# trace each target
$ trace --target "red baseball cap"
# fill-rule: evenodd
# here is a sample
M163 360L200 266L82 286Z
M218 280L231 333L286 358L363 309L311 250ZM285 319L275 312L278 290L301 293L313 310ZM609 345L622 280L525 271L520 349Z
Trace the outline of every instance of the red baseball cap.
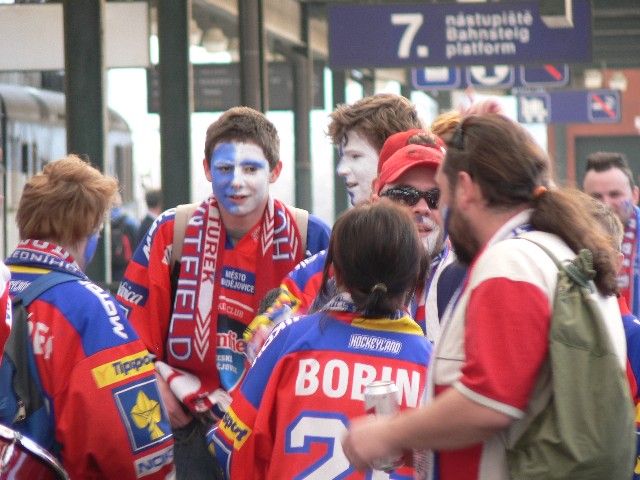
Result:
M425 167L433 169L437 169L443 161L445 154L444 148L438 145L426 146L414 144L410 144L401 148L391 155L383 164L377 178L374 183L374 193L379 194L382 188L386 185L394 182L407 171L416 167Z
M419 134L427 134L423 129L412 129L405 131L399 132L391 135L386 139L380 151L377 169L379 175L382 168L382 166L389 158L395 152L408 144L408 140L413 136Z
M405 131L396 133L388 137L380 150L377 168L378 175L380 174L383 165L396 151L403 147L407 146L410 138L417 135L431 136L439 147L446 148L446 144L435 134L430 134L426 131L421 129L412 129Z

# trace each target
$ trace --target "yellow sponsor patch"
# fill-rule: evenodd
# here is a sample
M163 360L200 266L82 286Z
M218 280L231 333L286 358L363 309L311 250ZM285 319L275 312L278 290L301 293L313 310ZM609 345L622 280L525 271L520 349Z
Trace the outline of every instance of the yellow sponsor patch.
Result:
M219 426L220 430L230 439L234 441L234 449L239 450L243 445L252 432L252 430L239 419L231 407L229 407Z
M154 370L153 359L146 349L141 352L121 358L99 366L92 369L92 373L98 387L101 388L135 376L139 374L148 372Z

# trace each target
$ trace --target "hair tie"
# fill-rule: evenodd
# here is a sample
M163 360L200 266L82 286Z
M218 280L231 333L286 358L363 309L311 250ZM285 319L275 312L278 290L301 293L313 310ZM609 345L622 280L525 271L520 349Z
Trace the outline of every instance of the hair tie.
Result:
M533 199L539 199L544 193L548 191L548 190L545 186L542 185L536 186L533 191Z
M387 291L387 286L383 283L377 283L372 287L370 292L373 293L379 291L386 295Z

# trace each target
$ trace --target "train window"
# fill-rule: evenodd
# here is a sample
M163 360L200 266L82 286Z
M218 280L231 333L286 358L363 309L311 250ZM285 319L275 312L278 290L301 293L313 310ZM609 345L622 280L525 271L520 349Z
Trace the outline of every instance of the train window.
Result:
M28 175L29 173L29 145L26 143L22 143L21 148L21 169L23 174Z

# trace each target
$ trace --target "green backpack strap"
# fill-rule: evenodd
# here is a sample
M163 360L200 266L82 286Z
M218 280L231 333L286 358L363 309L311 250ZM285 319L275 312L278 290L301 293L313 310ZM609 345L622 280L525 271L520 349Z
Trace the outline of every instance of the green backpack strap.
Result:
M563 271L577 284L592 291L591 281L595 278L596 272L593 266L593 256L591 251L587 249L581 249L578 254L574 259L563 264L554 256L548 248L538 242L526 237L521 236L517 238L526 240L536 245L548 255L559 270Z

